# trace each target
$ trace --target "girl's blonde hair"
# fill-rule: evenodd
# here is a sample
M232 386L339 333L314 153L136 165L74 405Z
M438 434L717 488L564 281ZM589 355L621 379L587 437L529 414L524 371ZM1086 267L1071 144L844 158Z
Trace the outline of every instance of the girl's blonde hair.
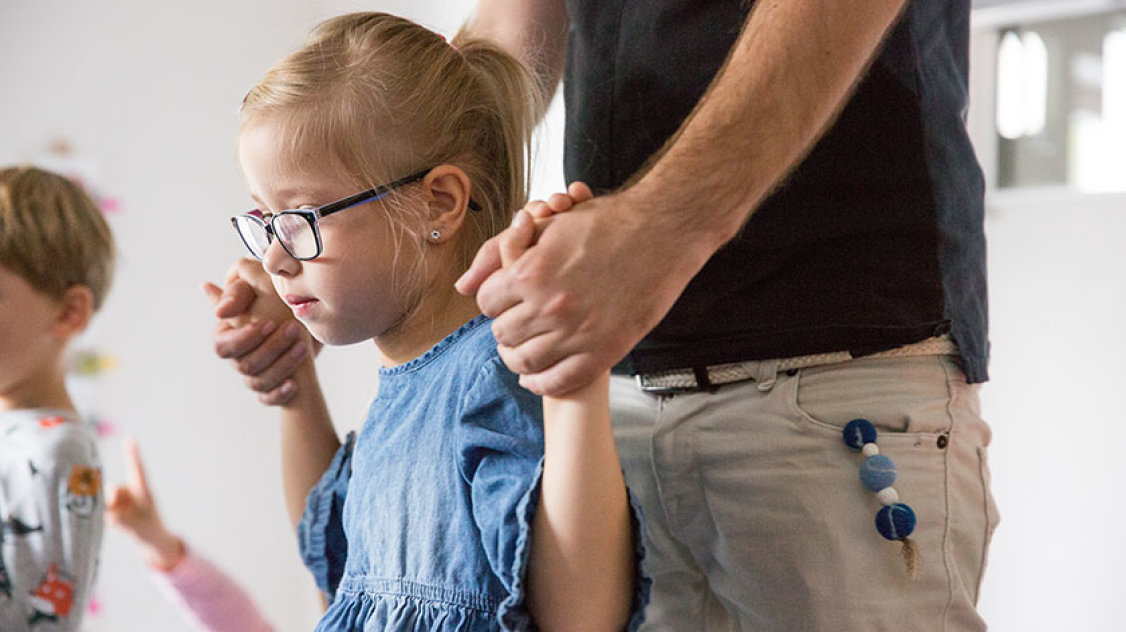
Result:
M269 118L288 139L290 156L331 156L359 186L375 186L439 164L456 164L470 177L472 198L483 210L469 212L460 234L459 264L466 268L480 244L506 226L511 215L525 203L528 189L531 137L539 107L534 77L520 62L490 42L468 36L463 28L450 44L439 35L408 20L383 13L354 13L327 20L315 29L308 44L276 65L244 98L241 109L243 128L258 118ZM421 248L425 238L422 218L410 214L406 205L393 203L386 204L392 223Z
M112 233L99 208L81 186L65 177L39 168L22 166L0 169L0 265L20 276L42 293L56 300L61 299L69 288L78 285L87 287L92 293L94 310L100 308L109 290L113 275L115 248Z

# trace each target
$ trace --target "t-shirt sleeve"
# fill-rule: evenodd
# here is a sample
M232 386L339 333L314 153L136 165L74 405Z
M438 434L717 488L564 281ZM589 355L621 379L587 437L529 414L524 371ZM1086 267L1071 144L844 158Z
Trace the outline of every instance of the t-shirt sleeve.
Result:
M326 471L307 496L305 509L297 530L299 547L301 558L314 577L316 584L332 602L343 575L347 554L347 543L343 526L343 509L351 474L351 462L355 438L355 432L349 434Z
M458 425L459 467L470 496L473 518L479 531L483 548L494 573L509 595L500 605L498 615L504 630L527 630L533 625L525 603L526 578L532 523L539 500L543 461L542 403L539 397L519 386L517 377L495 357L483 364L477 379L466 394Z

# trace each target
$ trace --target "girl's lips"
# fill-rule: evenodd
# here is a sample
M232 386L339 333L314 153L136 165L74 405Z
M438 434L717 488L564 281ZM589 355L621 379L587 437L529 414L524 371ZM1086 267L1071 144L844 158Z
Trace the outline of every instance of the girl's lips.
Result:
M285 298L286 303L289 304L296 317L300 317L307 314L319 302L316 298L290 295L286 295Z

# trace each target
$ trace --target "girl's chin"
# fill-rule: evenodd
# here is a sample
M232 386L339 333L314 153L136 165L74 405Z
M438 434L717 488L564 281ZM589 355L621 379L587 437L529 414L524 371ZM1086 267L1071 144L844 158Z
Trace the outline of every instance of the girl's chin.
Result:
M366 336L357 333L338 330L315 323L307 322L303 322L313 338L325 345L334 346L344 346L370 340L371 336Z

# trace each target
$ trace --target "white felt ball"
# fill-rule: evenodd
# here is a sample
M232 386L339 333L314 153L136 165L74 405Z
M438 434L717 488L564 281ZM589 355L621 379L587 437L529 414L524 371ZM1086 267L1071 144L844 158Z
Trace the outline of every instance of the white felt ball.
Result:
M866 443L862 448L862 453L865 457L869 457L874 456L879 454L879 450L876 443Z
M899 499L898 494L894 487L887 487L877 492L877 498L882 505L889 506L896 504Z

